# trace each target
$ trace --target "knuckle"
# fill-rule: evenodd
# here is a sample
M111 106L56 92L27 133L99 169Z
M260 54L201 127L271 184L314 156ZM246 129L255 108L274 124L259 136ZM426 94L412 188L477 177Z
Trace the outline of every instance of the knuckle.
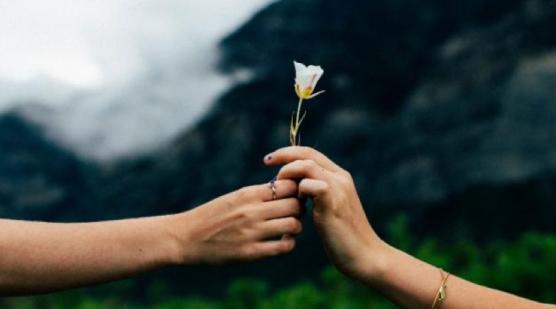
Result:
M319 191L320 194L324 194L330 191L330 185L328 183L324 182L321 187L320 187L318 191Z
M236 197L239 201L247 199L250 197L252 189L251 187L244 187L236 191Z
M302 160L301 162L302 166L306 169L310 169L314 167L315 165L314 161L310 160Z
M242 256L243 255L245 259L246 259L249 261L255 260L257 258L258 252L257 248L251 245L245 245L247 246L243 246L240 250Z
M239 231L240 237L244 240L251 240L257 237L257 232L255 228L245 227Z
M300 234L303 230L303 226L301 222L297 221L297 226L294 232L296 234Z
M297 165L297 161L294 162L290 163L289 163L281 167L277 175L278 179L282 180L281 179L284 173L291 171L291 169Z
M302 168L303 162L302 164L302 160L296 160L288 164L283 167L282 167L281 171L285 171L296 170L300 168Z
M293 217L291 217L286 219L286 226L288 230L289 231L295 233L301 232L302 227L301 222L297 219Z
M250 222L256 222L258 218L256 210L257 210L255 207L251 206L247 208L244 215L246 219Z
M310 156L314 155L314 150L311 148L307 146L302 146L300 150L302 155L305 157L312 157Z
M350 187L353 183L353 182L352 178L350 174L346 175L342 175L339 177L338 178L339 183L345 187Z
M239 221L253 222L256 221L255 209L251 206L245 206L238 210L236 216Z
M281 193L282 191L285 196L289 196L294 193L293 192L297 191L298 186L297 183L291 180L280 180L276 185L277 188Z
M343 176L344 177L348 178L352 178L352 176L350 172L346 170L342 169L343 170L340 170L339 174Z
M292 199L291 208L291 210L295 213L293 214L298 214L300 212L301 208L301 203L299 199L296 198Z
M305 167L305 160L298 160L293 163L292 162L292 167L302 169Z
M291 231L292 230L296 228L296 223L294 218L293 217L289 217L289 218L284 219L284 224L287 230Z
M285 187L286 190L294 190L298 188L298 184L294 181L289 179L283 180L283 183L280 184Z
M293 239L288 239L286 240L282 240L278 245L278 249L279 253L285 253L289 252L294 249L295 245L295 240Z

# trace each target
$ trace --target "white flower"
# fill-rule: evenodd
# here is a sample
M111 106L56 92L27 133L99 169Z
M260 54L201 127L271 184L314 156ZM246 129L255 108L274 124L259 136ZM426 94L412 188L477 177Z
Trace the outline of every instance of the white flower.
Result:
M324 72L320 66L316 66L312 65L306 66L304 64L294 61L294 65L296 73L295 82L295 91L298 96L301 100L306 100L311 99L325 91L320 91L316 93L313 93L317 84L319 80L322 76Z

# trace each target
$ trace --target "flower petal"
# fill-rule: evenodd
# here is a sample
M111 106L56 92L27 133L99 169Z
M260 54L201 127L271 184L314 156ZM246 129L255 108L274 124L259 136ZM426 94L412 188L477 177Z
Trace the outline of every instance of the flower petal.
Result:
M312 65L307 68L307 73L311 75L313 77L311 81L312 81L311 88L315 89L318 82L324 73L323 69L319 66L314 66Z
M295 83L298 85L300 89L305 89L310 88L312 92L314 90L319 80L322 76L324 72L320 66L310 65L308 67L301 63L294 61L294 65L296 73Z
M294 61L293 61L296 73L296 76L301 73L305 71L307 68L304 64Z

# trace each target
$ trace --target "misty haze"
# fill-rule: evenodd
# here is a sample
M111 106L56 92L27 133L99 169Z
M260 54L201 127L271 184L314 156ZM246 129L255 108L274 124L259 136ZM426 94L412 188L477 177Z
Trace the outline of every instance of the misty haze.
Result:
M23 0L19 1L3 1L0 5L0 112L15 110L26 118L44 127L49 137L85 157L91 159L108 160L145 154L166 143L199 118L211 105L218 95L233 83L233 79L219 74L215 67L218 60L217 44L220 39L265 4L269 0L202 1L156 0L136 1L126 0L108 1L66 0L44 1Z

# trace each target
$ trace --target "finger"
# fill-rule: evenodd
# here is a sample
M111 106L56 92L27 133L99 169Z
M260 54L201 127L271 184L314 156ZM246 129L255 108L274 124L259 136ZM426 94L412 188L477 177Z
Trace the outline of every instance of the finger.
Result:
M266 220L279 218L290 217L296 217L301 215L302 211L301 205L300 201L296 198L289 198L263 203L260 209L261 213L261 217Z
M307 178L325 180L329 179L328 171L324 168L320 166L312 160L299 160L288 164L282 167L277 176L277 179L292 179Z
M281 239L284 240L289 239L293 239L294 237L294 236L289 234L285 234L283 235L282 235Z
M260 239L268 239L280 236L287 234L296 235L302 232L302 224L300 220L294 217L289 217L285 218L274 219L259 223L259 233Z
M343 169L323 154L315 149L308 147L293 146L289 147L282 148L266 156L264 160L265 164L270 165L276 165L287 164L297 160L312 160L327 169L333 172L343 171Z
M310 197L314 198L324 196L328 191L330 185L326 182L321 180L305 178L299 184L299 197Z
M294 238L286 238L286 239L267 241L260 242L253 245L254 247L253 251L257 253L255 258L261 258L274 256L287 253L292 251L295 247L296 242Z
M297 194L297 182L287 179L283 180L278 180L274 182L274 194L270 183L262 184L245 188L243 189L247 192L244 194L248 195L250 201L257 201L264 202L271 201L275 199L277 200L286 198L295 197Z

